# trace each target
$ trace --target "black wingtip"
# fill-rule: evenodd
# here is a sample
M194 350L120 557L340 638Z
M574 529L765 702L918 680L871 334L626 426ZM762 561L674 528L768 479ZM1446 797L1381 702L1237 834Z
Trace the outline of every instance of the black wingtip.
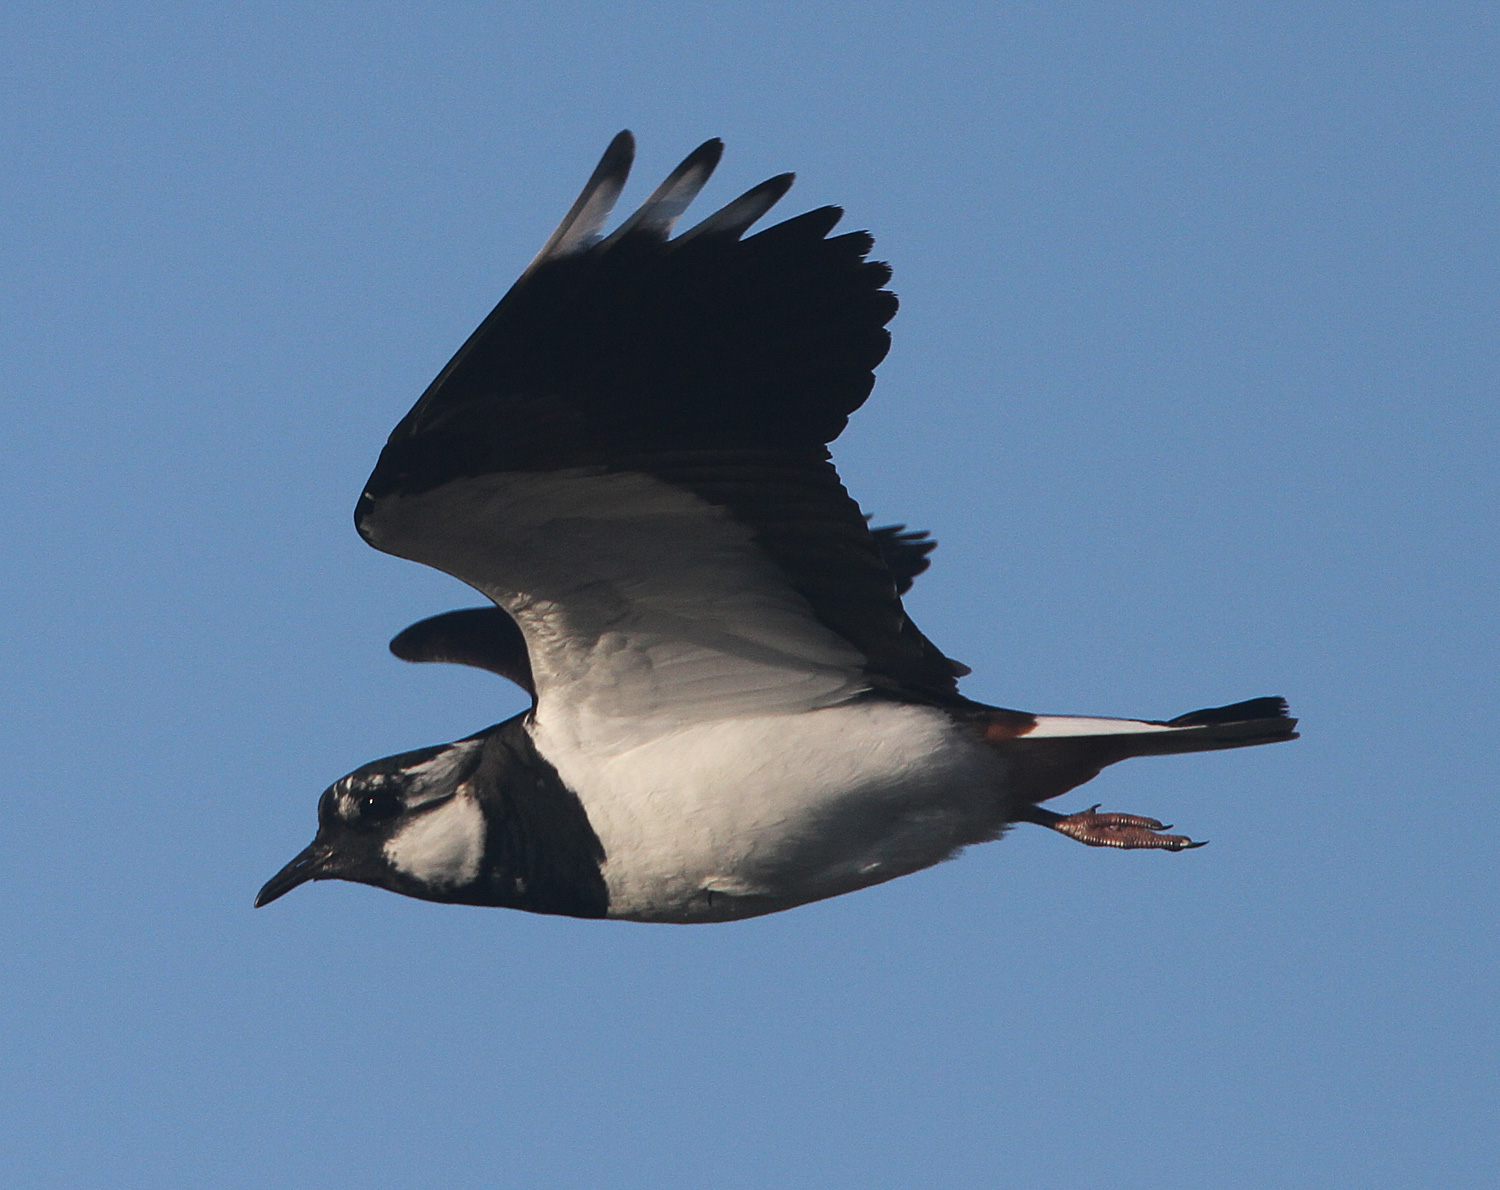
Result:
M750 237L747 242L762 242L769 243L779 240L792 240L803 238L816 240L825 238L843 217L845 212L841 207L830 205L814 209L776 224Z
M795 174L785 173L766 180L712 214L676 239L673 243L679 247L706 236L726 235L736 238L741 236L776 204L789 191L795 180Z
M626 129L616 134L610 142L585 187L584 194L596 189L607 179L613 179L618 187L622 188L631 171L636 153L636 142L632 132Z
M701 171L705 181L717 168L725 149L724 142L719 138L711 138L698 146L687 155L672 172L664 184L664 188L684 176L697 171Z
M601 167L617 167L622 159L627 163L633 161L636 145L635 139L631 130L623 129L612 138L601 160Z
M636 143L632 131L625 129L616 134L609 143L585 186L585 194L597 189L606 179L617 179L618 185L622 187L633 166L636 149Z
M715 167L721 158L725 148L724 141L720 138L714 137L708 139L693 150L685 160L683 165L699 165L706 161L711 161Z

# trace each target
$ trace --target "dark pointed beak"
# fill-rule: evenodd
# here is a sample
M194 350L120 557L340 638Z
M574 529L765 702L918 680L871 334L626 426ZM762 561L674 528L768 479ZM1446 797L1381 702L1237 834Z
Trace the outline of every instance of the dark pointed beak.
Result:
M331 875L327 870L332 856L332 847L321 839L316 839L266 883L255 898L254 907L259 908L277 899L301 884Z

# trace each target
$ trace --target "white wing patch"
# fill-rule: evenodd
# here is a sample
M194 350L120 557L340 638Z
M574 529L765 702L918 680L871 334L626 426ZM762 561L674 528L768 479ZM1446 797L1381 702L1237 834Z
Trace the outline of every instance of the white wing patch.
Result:
M536 724L558 747L610 754L691 724L736 717L794 713L838 704L866 690L862 653L816 620L809 606L754 543L752 531L724 510L667 483L639 474L572 470L544 473L505 473L455 480L424 494L383 498L361 527L379 549L435 567L469 583L514 616L526 639L538 696Z

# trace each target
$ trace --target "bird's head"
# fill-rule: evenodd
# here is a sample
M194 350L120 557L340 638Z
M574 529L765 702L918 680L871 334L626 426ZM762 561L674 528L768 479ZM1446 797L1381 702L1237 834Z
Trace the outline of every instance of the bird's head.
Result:
M320 797L315 840L262 887L255 901L256 908L272 902L299 885L312 880L339 879L364 883L427 900L450 901L465 899L463 892L479 878L486 850L486 818L473 781L486 741L482 735L452 743L397 755L362 766L330 786Z

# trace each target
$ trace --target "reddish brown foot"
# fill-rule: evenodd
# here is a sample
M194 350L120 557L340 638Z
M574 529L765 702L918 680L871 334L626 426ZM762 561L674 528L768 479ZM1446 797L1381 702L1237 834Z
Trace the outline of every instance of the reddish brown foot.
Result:
M1064 816L1036 807L1029 808L1025 819L1053 829L1089 846L1129 849L1162 849L1177 851L1203 846L1206 841L1196 842L1185 836L1165 834L1172 827L1153 818L1119 813L1097 814L1099 807L1095 805L1086 811Z

